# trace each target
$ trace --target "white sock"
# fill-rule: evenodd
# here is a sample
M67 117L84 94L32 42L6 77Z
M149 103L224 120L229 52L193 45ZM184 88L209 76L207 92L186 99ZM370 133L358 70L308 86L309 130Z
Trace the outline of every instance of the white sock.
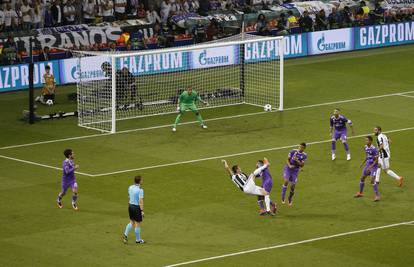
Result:
M381 170L382 169L378 168L376 173L375 182L378 183L380 182L380 178Z
M391 170L387 170L386 173L390 176L396 179L396 180L400 180L400 178L396 173Z
M269 195L265 195L264 198L266 210L267 211L269 212L270 210L270 199Z

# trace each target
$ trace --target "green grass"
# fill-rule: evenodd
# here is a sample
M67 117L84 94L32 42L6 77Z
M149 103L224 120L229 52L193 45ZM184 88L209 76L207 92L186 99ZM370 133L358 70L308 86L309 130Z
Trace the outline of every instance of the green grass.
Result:
M346 162L343 147L339 144L336 162L330 161L330 143L311 144L307 150L309 157L306 167L300 175L293 207L280 206L281 173L289 148L227 158L232 163L238 163L247 172L252 171L256 160L265 156L271 160L274 185L271 197L278 202L280 209L277 217L258 217L255 198L242 194L227 178L218 159L139 171L144 178L146 216L143 225L143 238L149 243L138 247L134 244L122 245L120 237L127 222L127 188L136 172L93 177L78 175L80 212L72 212L68 195L64 200L64 209L58 210L54 203L60 187L60 171L0 158L0 222L0 266L159 266L368 228L414 220L414 199L412 157L414 129L389 134L392 140L392 169L406 177L406 185L400 189L391 178L383 174L380 186L382 202L372 203L373 190L366 185L366 198L353 200L353 195L358 189L359 165L363 158L363 138L349 139L353 160ZM74 148L82 172L96 174L269 148L329 139L328 116L336 104L317 107L222 120L210 121L206 132L194 124L182 125L175 134L168 128L132 132L0 150L2 155L58 167L61 165L63 148ZM285 107L293 107L414 90L414 77L411 72L414 45L286 61ZM193 266L340 266L414 266L413 239L414 227L406 225L277 249L208 261ZM97 133L76 126L76 118L45 121L30 125L20 120L21 112L27 105L27 91L0 95L0 147ZM337 104L354 123L357 135L371 133L373 126L380 124L385 131L414 127L414 98L392 96L382 98ZM122 130L172 123L173 116L160 116L122 122ZM253 112L261 109L237 106L227 108L204 110L203 117L210 118ZM59 87L57 110L72 111L77 107L65 99L74 87ZM38 113L50 113L47 107L40 107ZM184 121L194 120L190 114L185 114Z

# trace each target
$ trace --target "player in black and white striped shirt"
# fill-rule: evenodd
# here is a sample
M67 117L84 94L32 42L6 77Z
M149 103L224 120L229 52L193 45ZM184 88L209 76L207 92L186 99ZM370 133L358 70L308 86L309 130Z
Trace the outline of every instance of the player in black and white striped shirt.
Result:
M379 153L379 163L382 170L390 176L397 180L400 187L403 185L403 177L397 175L394 171L390 170L390 155L391 157L390 148L390 141L388 137L384 134L383 135L382 130L380 126L378 126L374 128L374 134L376 134ZM380 175L381 171L377 171L376 176L376 182L379 182L380 178Z
M268 168L269 162L265 157L263 166L258 168L252 173L248 177L241 169L238 165L234 165L231 169L226 160L222 160L225 169L229 175L234 184L242 191L247 194L261 196L268 196L269 194L265 189L255 184L255 177L259 175L264 169ZM274 211L271 211L270 200L265 202L266 210L267 214L274 215Z

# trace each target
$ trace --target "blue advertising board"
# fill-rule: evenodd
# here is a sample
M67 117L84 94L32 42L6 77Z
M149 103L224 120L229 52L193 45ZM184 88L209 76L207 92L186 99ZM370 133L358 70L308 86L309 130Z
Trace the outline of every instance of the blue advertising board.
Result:
M168 52L166 53L152 54L135 56L120 58L117 61L117 69L121 69L126 66L131 72L133 74L137 76L142 75L162 73L179 71L188 69L188 52Z
M279 43L276 39L272 41L265 41L259 42L249 43L245 45L245 62L249 63L254 62L264 61L276 59L279 57ZM294 35L285 36L284 41L284 56L287 58L307 56L307 34L296 34Z
M18 65L13 65L0 67L0 92L4 92L18 90L27 89L29 85L29 64L20 64ZM60 80L59 69L59 61L48 61L46 62L38 62L34 64L34 86L38 87L42 86L43 82L43 77L45 70L46 65L49 65L51 68L51 72L55 75L56 84L61 84Z
M355 40L355 49L364 49L380 47L398 45L414 43L414 21L401 23L391 24L377 25L362 27L355 28L354 32Z

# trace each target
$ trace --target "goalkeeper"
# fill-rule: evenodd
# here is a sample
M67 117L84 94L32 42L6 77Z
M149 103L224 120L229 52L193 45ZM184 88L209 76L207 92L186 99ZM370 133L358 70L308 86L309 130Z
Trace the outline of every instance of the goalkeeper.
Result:
M208 106L207 102L202 100L198 93L190 86L179 96L177 109L179 113L176 118L172 131L174 132L176 131L176 127L185 111L190 110L196 115L197 119L200 123L202 128L205 129L207 128L196 106L196 101L199 101Z

